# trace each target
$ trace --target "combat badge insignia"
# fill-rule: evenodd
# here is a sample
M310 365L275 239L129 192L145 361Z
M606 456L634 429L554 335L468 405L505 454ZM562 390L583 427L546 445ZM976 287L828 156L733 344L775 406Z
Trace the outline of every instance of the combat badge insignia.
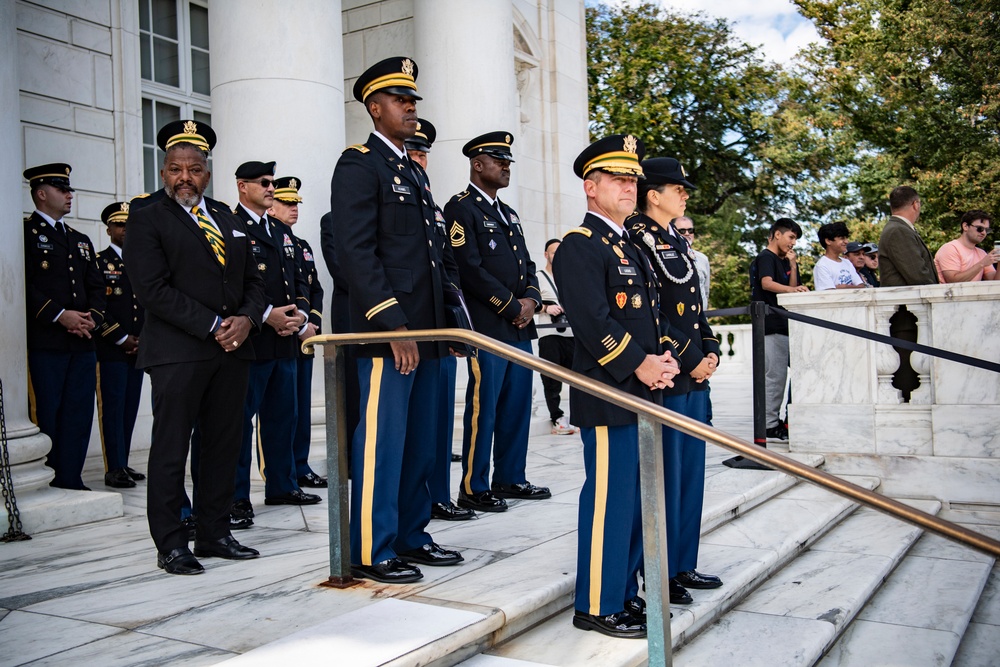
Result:
M615 298L616 304L620 309L624 309L627 302L627 296L625 292L618 292Z
M450 240L453 247L459 247L465 244L466 240L463 227L456 220L450 228Z
M681 302L677 304L676 308L679 316L683 316L683 315L685 311L685 304Z
M109 262L107 266L108 271L110 272L114 272L116 269L115 265L114 264Z
M612 248L617 256L622 259L624 259L624 254L622 250L617 246L612 246Z
M631 300L631 304L634 309L639 309L642 307L643 303L641 295L637 293L633 295Z

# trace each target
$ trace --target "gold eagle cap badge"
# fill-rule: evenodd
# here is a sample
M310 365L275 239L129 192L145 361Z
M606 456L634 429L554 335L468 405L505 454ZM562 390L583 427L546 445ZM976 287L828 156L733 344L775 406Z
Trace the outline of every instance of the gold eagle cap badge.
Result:
M401 67L402 73L408 76L412 76L413 72L413 63L408 57L402 61Z
M294 189L298 189L298 184L297 179L293 178L291 178L289 183L290 187Z
M638 140L632 135L627 135L624 139L623 144L623 148L624 152L633 154L637 154Z
M194 121L188 121L184 123L183 129L184 133L189 134L197 134L198 130L197 125Z
M505 143L509 144L507 145L511 144L512 140L512 139L511 135L507 134L509 135L505 135Z
M120 211L126 213L130 212L129 211L129 203L127 202L122 202L120 206Z

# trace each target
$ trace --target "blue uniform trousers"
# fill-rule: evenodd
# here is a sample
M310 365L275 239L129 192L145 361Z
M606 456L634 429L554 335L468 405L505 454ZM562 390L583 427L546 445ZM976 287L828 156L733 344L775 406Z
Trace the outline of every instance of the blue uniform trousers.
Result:
M585 427L581 429L586 477L579 499L578 550L575 609L587 614L606 615L622 611L626 600L637 593L636 572L642 557L641 522L637 425L619 426Z
M440 359L441 372L439 381L438 432L436 458L428 484L431 502L449 504L451 500L450 474L455 413L455 398L457 359L452 356Z
M253 447L253 417L258 416L257 454L259 470L265 481L265 498L289 493L298 488L292 451L292 444L297 422L296 379L296 359L291 358L251 362L249 384L244 405L243 438L236 474L234 500L250 499L250 470Z
M28 360L33 414L40 430L52 440L52 446L45 463L56 472L50 486L79 490L85 488L81 476L89 444L93 418L94 395L96 390L96 355L94 351L76 353L39 350L28 350Z
M462 489L467 495L490 490L489 474L491 446L494 460L493 482L500 484L517 484L526 482L525 471L531 408L532 376L531 370L480 349L478 357L469 357L469 373L464 420ZM531 353L531 341L505 341L519 349Z
M315 357L300 355L296 358L296 383L297 413L296 427L293 442L294 474L297 479L313 472L308 462L311 443L311 409L313 368Z
M668 565L670 577L696 568L698 556L704 493L705 467L705 442L664 426L663 431L666 506L667 514ZM663 407L705 423L708 400L708 391L692 391L685 394L663 397Z
M133 364L126 361L106 361L97 363L98 387L98 403L100 426L106 471L122 469L128 466L132 435L140 402L144 373Z
M360 388L360 420L352 441L350 523L352 564L369 565L394 557L401 552L416 549L432 541L425 529L430 520L431 504L428 483L436 458L440 370L440 359L421 359L415 371L406 376L395 370L393 357L359 358L357 362Z

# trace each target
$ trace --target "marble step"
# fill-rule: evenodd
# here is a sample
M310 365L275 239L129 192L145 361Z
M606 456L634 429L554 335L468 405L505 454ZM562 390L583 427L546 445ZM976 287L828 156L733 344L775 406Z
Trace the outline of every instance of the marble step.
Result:
M699 555L699 569L721 576L727 585L713 591L694 591L695 603L686 607L674 606L671 629L674 646L680 646L740 601L762 581L778 570L855 509L853 503L811 485L799 484L760 504L752 511L704 535ZM566 609L509 641L488 650L487 654L560 666L592 664L611 665L642 665L647 659L647 642L612 639L597 633L574 631L571 625L572 607ZM879 479L869 477L855 477L850 480L868 489L877 488Z

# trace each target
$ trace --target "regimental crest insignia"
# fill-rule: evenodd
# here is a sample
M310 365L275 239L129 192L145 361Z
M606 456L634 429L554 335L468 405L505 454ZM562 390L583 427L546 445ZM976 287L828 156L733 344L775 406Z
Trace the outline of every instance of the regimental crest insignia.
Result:
M120 206L120 211L126 213L130 212L129 211L129 203L127 202L122 202Z
M466 240L463 227L456 220L450 228L450 240L453 247L459 247L465 244Z
M633 154L637 154L638 142L634 136L630 134L625 137L623 141L623 151L629 153Z
M615 253L619 258L624 259L624 254L622 250L616 245L611 247Z
M677 303L676 308L677 312L679 316L683 316L683 315L685 311L685 304L681 302L682 303Z
M298 189L298 183L297 179L293 178L291 180L290 178L289 186L294 189Z
M627 296L625 292L618 292L615 298L616 304L620 309L624 309L627 302Z
M632 296L631 304L634 309L640 309L644 303L640 294L637 293Z
M408 57L402 61L401 66L402 73L408 76L412 76L414 70L413 63Z
M197 124L193 121L186 121L183 127L184 134L198 134L198 129Z

